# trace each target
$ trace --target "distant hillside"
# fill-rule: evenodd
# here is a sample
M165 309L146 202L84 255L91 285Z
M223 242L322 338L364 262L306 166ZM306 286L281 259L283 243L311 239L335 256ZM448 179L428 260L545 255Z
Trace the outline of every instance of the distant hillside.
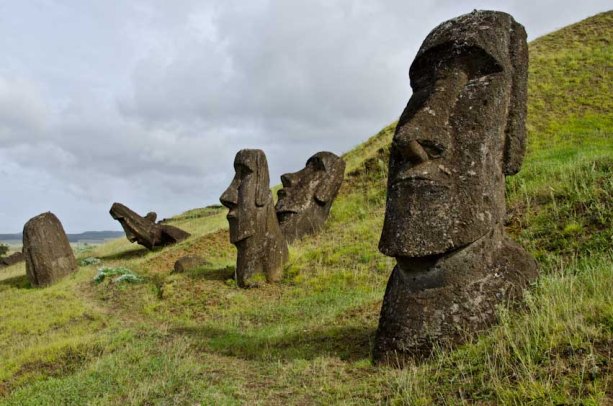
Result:
M553 142L584 142L586 137L606 137L610 139L613 126L613 40L613 10L592 17L535 40L530 45L529 94L528 127L534 142L545 144Z
M69 241L75 243L81 241L99 241L101 242L106 240L118 238L125 235L123 231L86 231L86 232L74 234L67 234ZM7 241L22 241L22 236L21 232L16 234L0 234L0 242Z
M474 341L450 352L438 353L426 363L399 370L371 365L370 353L386 283L396 261L377 252L385 207L388 151L394 123L344 155L348 165L344 183L322 233L293 243L282 282L239 290L232 279L237 254L228 237L226 210L218 207L195 209L167 220L193 235L175 246L149 251L122 238L78 252L78 258L97 257L102 263L81 266L79 272L46 289L29 289L23 263L0 270L0 405L79 404L263 404L279 405L344 404L442 405L446 404L513 405L613 405L613 204L613 142L611 64L612 13L608 11L530 43L529 112L529 149L521 172L507 179L508 232L537 258L542 276L519 308L500 307L500 322ZM91 282L101 266L127 268L145 279L141 284L98 283ZM210 263L184 273L171 273L175 260L187 254L203 255Z

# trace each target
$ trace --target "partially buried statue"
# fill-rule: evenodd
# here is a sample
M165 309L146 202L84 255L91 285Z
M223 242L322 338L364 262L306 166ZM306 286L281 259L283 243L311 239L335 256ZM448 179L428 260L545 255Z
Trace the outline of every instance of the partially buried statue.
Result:
M269 188L269 174L267 160L263 151L251 149L242 149L236 155L234 163L235 175L230 185L220 197L220 202L225 206L230 209L227 217L229 224L230 242L237 247L236 281L239 287L248 287L252 285L252 278L259 273L263 273L268 282L274 282L280 280L282 276L283 267L288 258L288 250L286 242L278 223L273 204L272 194Z
M111 216L121 224L126 234L127 239L131 242L136 242L150 250L158 247L170 245L184 240L190 236L190 234L176 227L169 225L156 223L157 215L155 212L149 212L144 218L121 203L114 203L110 210Z
M307 160L305 168L295 173L288 173L281 176L283 188L278 191L278 200L275 208L281 229L289 243L305 235L315 233L321 229L329 214L331 206L338 193L344 177L345 163L341 158L330 152L318 152Z
M23 227L23 253L26 264L26 274L32 286L41 287L52 285L68 275L78 271L78 266L72 248L60 220L52 212L46 212L31 218Z
M495 305L522 297L522 292L537 275L536 262L521 246L505 237L503 226L505 214L505 175L513 175L519 171L524 155L528 51L525 29L506 13L490 11L476 11L443 23L433 30L424 41L410 69L412 95L397 125L390 152L386 213L379 248L382 253L397 260L386 290L373 352L375 361L403 365L407 360L427 357L435 347L448 347L463 342L469 334L482 330L496 320Z

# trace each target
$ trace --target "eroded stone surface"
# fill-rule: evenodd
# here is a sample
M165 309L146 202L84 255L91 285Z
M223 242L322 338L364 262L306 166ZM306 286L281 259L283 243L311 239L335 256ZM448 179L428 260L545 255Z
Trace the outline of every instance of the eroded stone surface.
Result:
M434 346L449 346L462 342L466 335L484 328L495 320L495 304L520 297L521 292L536 275L536 263L522 248L505 237L503 231L505 208L504 176L518 172L524 155L527 72L528 57L525 30L510 15L501 12L477 11L443 23L434 29L424 41L410 69L410 76L413 93L398 123L391 147L385 221L379 246L381 252L398 260L388 283L375 342L374 360L393 363L428 355Z
M264 274L268 282L278 281L282 276L283 266L288 258L287 244L279 226L274 209L272 195L269 186L269 174L267 162L265 155L262 150L248 149L242 149L236 155L234 163L235 175L230 185L220 197L220 202L230 210L227 216L229 226L230 242L237 247L237 262L235 275L238 286L247 287L251 285L252 278L259 273Z
M121 203L114 203L110 210L111 216L121 224L125 232L127 239L131 242L135 242L151 250L157 247L170 245L184 240L190 236L190 234L174 226L164 224L156 223L157 215L155 212L149 212L144 218Z
M26 272L32 286L39 287L51 285L67 275L77 271L77 263L73 252L63 228L58 218L52 212L46 212L31 219L24 225L23 234L23 252L26 263Z
M289 243L302 236L315 233L322 228L328 216L332 204L338 193L344 177L345 163L341 158L330 152L323 151L317 153L308 159L304 168L298 172L282 174L281 179L283 188L278 191L278 200L275 208L281 229Z
M173 273L180 273L200 267L209 264L203 257L195 255L187 255L178 259L175 263Z

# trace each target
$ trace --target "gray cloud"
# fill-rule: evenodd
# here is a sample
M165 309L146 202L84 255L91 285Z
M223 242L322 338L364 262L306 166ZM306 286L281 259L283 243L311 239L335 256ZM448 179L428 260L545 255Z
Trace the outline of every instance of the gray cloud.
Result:
M274 184L282 172L298 170L312 153L327 149L341 154L399 116L410 94L407 73L410 62L425 35L441 21L477 8L503 8L525 24L532 38L608 8L606 1L506 2L476 1L467 6L453 1L436 1L420 4L405 1L365 2L354 0L189 1L103 1L36 0L31 2L7 2L0 5L0 158L3 181L0 205L0 223L5 232L18 231L29 217L49 209L56 211L69 231L118 228L106 212L113 201L121 201L142 212L157 210L162 217L214 202L231 178L234 153L241 148L263 148L267 154Z

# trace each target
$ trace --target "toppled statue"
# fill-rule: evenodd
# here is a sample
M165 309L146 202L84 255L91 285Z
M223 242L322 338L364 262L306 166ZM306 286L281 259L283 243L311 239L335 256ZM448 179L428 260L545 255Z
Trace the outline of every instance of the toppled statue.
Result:
M26 274L32 286L41 287L51 285L68 275L77 271L78 267L73 251L60 221L52 212L46 212L32 218L24 225L23 234L23 252L26 263Z
M156 223L157 215L155 212L150 212L144 217L139 215L121 203L113 203L110 212L111 216L121 224L125 232L127 239L131 242L136 242L150 250L155 248L174 244L184 240L190 236L190 234L176 227L165 224Z
M25 258L22 252L18 251L8 256L1 258L0 259L0 268L5 267L7 267L16 264L25 260Z
M380 316L373 354L375 361L403 365L407 360L428 357L435 347L449 347L461 343L470 334L484 329L496 320L495 305L522 297L522 292L537 276L536 262L522 247L505 236L503 226L505 211L505 175L513 175L519 171L524 156L528 52L525 29L506 13L490 11L476 11L443 23L433 30L424 41L410 69L412 95L398 123L391 147L385 219L379 246L383 254L396 258L397 264L389 279Z
M297 172L284 174L281 177L283 188L278 191L278 200L275 208L281 229L288 243L305 235L317 233L323 226L329 214L331 206L338 193L344 177L345 163L341 158L330 152L318 152L307 160L305 168Z
M248 287L252 285L251 279L258 273L263 273L268 282L274 282L280 280L282 276L283 267L288 258L288 251L287 244L279 226L274 210L272 194L269 188L269 173L266 157L263 151L251 149L242 149L236 155L234 163L235 175L230 185L220 197L220 202L226 207L230 209L227 217L229 225L230 242L236 246L238 252L235 276L238 287Z

